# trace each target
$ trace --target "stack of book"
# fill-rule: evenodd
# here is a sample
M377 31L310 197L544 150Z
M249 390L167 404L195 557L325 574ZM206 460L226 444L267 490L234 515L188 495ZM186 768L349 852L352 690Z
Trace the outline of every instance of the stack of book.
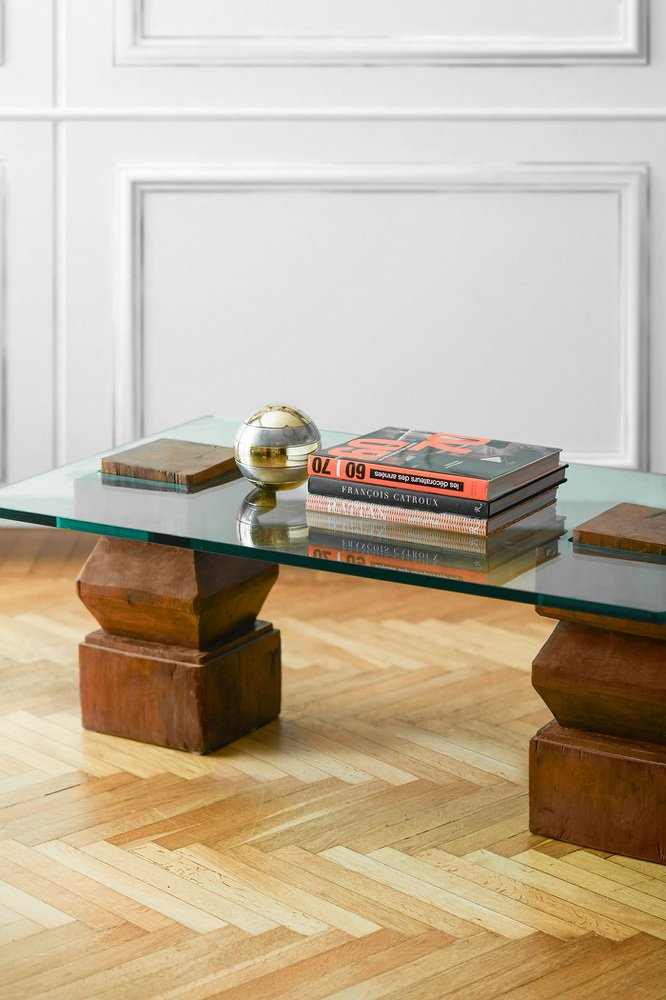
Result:
M465 437L393 427L387 427L318 452L310 457L307 501L308 525L333 531L336 523L346 532L368 533L367 521L380 522L382 535L405 541L405 528L417 528L476 536L489 536L555 504L557 488L565 479L566 466L560 463L560 449L475 437Z

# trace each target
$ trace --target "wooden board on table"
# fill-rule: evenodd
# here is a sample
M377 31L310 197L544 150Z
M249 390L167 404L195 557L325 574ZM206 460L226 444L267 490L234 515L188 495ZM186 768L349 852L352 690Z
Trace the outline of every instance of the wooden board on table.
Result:
M148 481L158 484L190 490L199 489L218 482L224 478L238 473L232 448L167 438L162 438L101 458L101 471L104 477L120 477Z
M666 556L666 509L650 507L629 503L621 503L576 527L573 533L574 543L621 550L658 556Z

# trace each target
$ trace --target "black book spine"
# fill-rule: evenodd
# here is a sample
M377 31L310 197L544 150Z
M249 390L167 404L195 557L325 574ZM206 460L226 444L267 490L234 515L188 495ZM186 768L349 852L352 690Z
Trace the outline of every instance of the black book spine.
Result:
M474 518L485 519L489 517L490 503L486 501L445 495L394 487L387 485L376 486L319 476L310 476L308 480L308 490L310 494L343 498L406 508L457 514Z

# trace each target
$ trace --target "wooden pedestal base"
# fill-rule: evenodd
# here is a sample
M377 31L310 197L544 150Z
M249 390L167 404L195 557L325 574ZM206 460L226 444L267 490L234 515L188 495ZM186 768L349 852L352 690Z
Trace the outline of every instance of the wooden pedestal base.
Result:
M256 615L277 576L277 567L270 564L165 546L108 538L100 540L77 580L80 597L104 627L88 636L79 649L82 725L91 730L198 753L208 753L277 718L280 708L280 636L270 623L256 621Z
M634 622L620 621L618 632L607 627L613 620L599 619L599 625L588 615L585 625L561 621L533 663L533 684L557 719L537 732L530 745L530 831L599 850L666 864L666 642L656 626L649 636L631 634Z
M608 852L666 864L666 746L630 740L562 727L554 721L539 731L530 743L530 829L535 833Z
M188 648L148 643L139 644L107 635L101 630L90 635L81 643L79 656L82 720L84 728L197 753L208 753L275 719L280 711L280 634L267 623L257 623L254 631L195 655Z

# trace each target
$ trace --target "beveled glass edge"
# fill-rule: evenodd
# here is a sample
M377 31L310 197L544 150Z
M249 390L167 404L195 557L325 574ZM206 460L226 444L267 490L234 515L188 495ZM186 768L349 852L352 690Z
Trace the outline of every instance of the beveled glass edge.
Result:
M21 510L14 510L11 508L0 508L0 519L5 520L11 520L26 523L49 527L58 527L57 518L53 515L26 512Z

